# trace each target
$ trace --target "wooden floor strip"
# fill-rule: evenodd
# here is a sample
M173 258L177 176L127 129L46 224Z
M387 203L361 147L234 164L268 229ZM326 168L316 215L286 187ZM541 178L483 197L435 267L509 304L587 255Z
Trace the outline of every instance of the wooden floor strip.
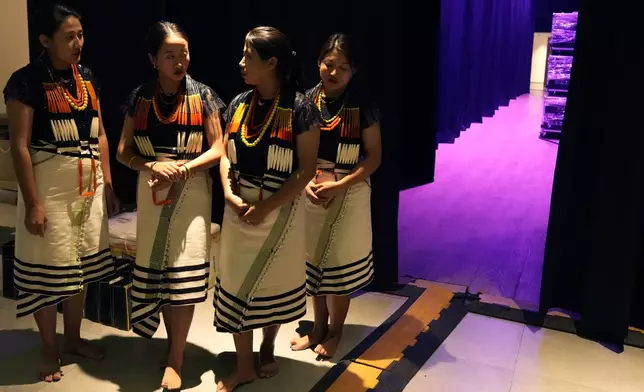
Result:
M426 331L428 324L439 317L442 310L448 307L453 296L452 292L438 285L429 284L425 291L403 315L363 354L347 367L343 374L333 383L329 391L346 391L357 392L366 391L373 388L377 385L380 374L402 358L404 350L409 346L413 346L416 342L416 337L422 332Z

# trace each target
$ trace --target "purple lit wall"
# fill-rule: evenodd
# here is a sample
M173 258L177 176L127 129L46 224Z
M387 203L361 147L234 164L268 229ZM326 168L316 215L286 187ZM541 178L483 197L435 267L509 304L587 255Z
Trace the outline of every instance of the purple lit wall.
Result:
M547 65L546 94L544 102L544 115L541 133L542 138L558 138L561 131L565 114L566 98L568 90L572 65L578 15L576 11L572 13L553 13L552 34L550 42L550 52Z

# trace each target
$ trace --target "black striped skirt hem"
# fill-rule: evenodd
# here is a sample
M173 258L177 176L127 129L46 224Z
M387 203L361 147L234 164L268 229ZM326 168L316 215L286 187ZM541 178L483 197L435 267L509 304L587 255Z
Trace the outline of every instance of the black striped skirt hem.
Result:
M82 257L79 264L64 266L57 266L29 263L16 259L14 265L14 283L19 292L16 317L21 318L32 314L47 307L54 306L70 297L82 292L84 286L107 278L115 272L115 268L110 249L108 248L94 254Z

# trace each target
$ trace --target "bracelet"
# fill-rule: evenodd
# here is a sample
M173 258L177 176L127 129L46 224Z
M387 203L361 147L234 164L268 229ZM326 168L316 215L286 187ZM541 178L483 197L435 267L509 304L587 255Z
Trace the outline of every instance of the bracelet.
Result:
M132 163L135 158L136 158L136 154L135 156L132 156L128 162L127 166L131 169L132 169Z
M190 168L186 165L183 165L182 168L184 168L184 178L187 180L191 178L192 178L192 172Z
M151 165L149 169L152 170L154 166L158 161L154 161Z

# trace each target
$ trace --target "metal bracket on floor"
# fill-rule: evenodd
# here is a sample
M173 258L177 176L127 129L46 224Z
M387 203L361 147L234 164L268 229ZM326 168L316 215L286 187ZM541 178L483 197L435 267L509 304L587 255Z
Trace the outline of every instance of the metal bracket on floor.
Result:
M463 293L455 293L454 295L454 299L452 300L462 299L467 302L471 302L480 301L482 292L472 293L469 291L469 287L467 287L465 292Z

